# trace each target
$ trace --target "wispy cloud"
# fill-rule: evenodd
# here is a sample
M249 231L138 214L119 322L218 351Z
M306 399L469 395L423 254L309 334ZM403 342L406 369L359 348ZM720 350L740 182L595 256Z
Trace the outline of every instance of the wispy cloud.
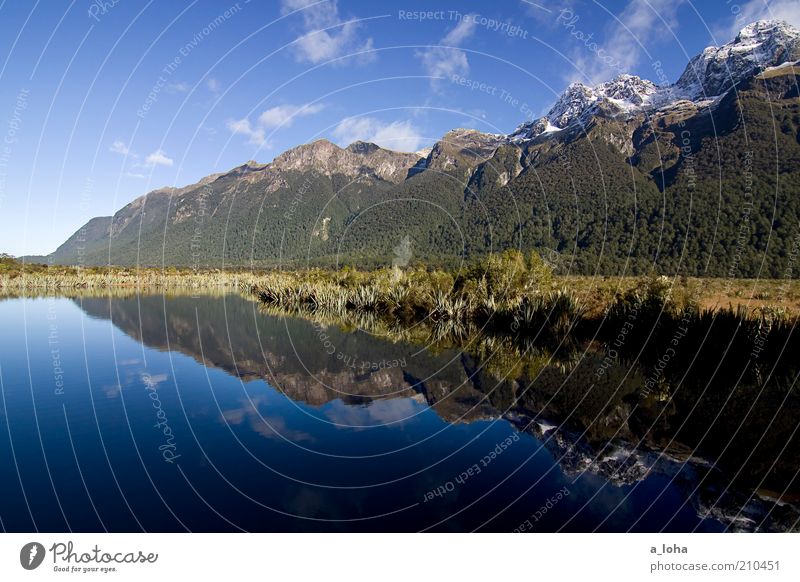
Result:
M301 430L294 429L289 427L287 421L278 415L263 414L260 409L265 408L268 404L265 398L258 396L254 396L248 401L242 401L240 407L228 409L222 412L221 422L231 425L242 425L246 420L250 429L256 433L268 439L289 440L296 442L305 441L314 441L312 435Z
M752 22L765 19L786 21L792 25L800 27L800 3L796 0L775 0L771 1L761 0L750 0L741 5L739 13L730 18L730 24L722 27L714 32L718 43L724 43L734 38L743 27Z
M678 25L677 12L685 0L630 0L614 21L604 29L605 41L601 43L591 39L591 36L597 37L601 31L594 30L592 21L577 10L566 8L555 14L563 29L574 38L573 42L578 42L582 45L572 52L574 68L567 76L568 81L586 81L587 76L592 83L605 81L624 72L633 73L646 52L645 48L670 37Z
M340 145L345 146L357 141L361 141L375 143L385 148L402 151L418 151L426 140L421 131L409 121L395 121L387 123L372 117L350 117L342 120L332 132L332 136Z
M273 107L262 112L254 124L247 118L228 121L227 126L232 133L247 136L249 143L260 146L266 144L266 131L279 127L290 127L297 118L313 115L323 110L325 105L321 103L303 105L286 104Z
M435 89L438 78L451 78L453 75L464 76L468 74L470 69L467 56L464 51L454 47L460 46L474 34L476 23L474 15L468 15L451 30L438 43L445 46L432 47L423 51L418 51L416 56L420 59L427 75L432 77L431 82Z
M115 140L111 146L110 145L109 151L125 156L130 155L131 151L128 145L124 141L120 140Z
M359 23L352 21L345 21L340 17L336 0L332 0L320 4L315 0L282 0L281 6L283 15L301 9L303 34L297 39L293 46L295 56L298 61L317 64L352 53L373 50L373 38L361 39L359 33ZM374 52L366 52L358 57L358 63L372 62L375 58Z
M212 77L212 78L207 79L206 84L207 89L212 93L216 95L220 93L221 89L221 84L217 79Z
M459 22L452 30L448 32L440 43L446 45L460 46L462 43L473 35L476 24L476 15L470 14Z
M353 431L364 430L369 426L378 426L390 423L401 424L409 419L413 418L422 406L410 398L376 400L368 406L353 406L345 404L340 400L335 400L325 405L323 409L324 416L328 418L337 428L342 428Z
M248 143L256 145L263 145L265 142L265 130L262 128L254 127L248 119L244 118L239 120L231 120L226 123L228 128L233 134L240 135L248 136Z
M270 128L277 127L281 125L287 127L291 126L296 118L308 116L316 114L324 109L324 104L319 103L315 104L295 105L282 105L271 108L263 112L259 117L259 125L266 128Z
M165 88L166 92L171 93L185 93L189 91L191 87L188 83L184 82L176 82L167 84Z
M162 149L159 149L146 156L143 163L133 161L125 173L127 177L145 177L137 170L146 169L152 169L159 166L164 167L171 167L175 161L168 157ZM118 139L113 142L109 149L110 152L128 157L135 161L139 156L131 150L131 148L122 140Z
M172 165L172 160L163 156L163 152L159 149L148 156L144 163L139 161L139 155L132 150L130 146L120 139L116 139L109 148L109 151L115 154L121 155L126 157L126 167L123 173L124 177L138 179L143 179L147 177L142 170L147 169L151 169L160 164L153 162L163 162L159 165ZM163 163L169 160L169 164ZM163 158L159 158L159 153Z
M149 168L154 168L159 166L166 167L171 167L175 161L167 156L163 150L159 149L148 155L145 159L144 167Z

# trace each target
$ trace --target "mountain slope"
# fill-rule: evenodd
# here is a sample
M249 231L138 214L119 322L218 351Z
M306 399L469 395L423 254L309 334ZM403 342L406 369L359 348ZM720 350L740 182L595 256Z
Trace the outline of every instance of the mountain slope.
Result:
M792 66L800 56L800 31L782 22L762 21L746 26L730 44L708 48L691 60L676 84L662 87L627 74L593 87L571 84L543 119L520 125L509 137L462 128L448 133L424 155L394 152L361 141L342 149L324 139L293 148L266 164L249 163L184 188L159 189L127 205L111 218L93 219L49 257L56 263L172 265L190 266L308 264L376 266L395 263L400 246L403 260L458 264L461 260L508 248L538 249L564 272L634 274L652 271L719 276L783 276L796 253L800 218L800 68Z

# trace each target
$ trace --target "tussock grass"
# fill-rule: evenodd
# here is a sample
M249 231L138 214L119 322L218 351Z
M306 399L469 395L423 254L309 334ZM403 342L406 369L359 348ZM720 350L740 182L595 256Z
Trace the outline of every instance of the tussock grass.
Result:
M552 273L537 255L510 251L497 256L493 256L463 272L455 274L438 270L415 269L401 270L396 268L365 272L346 269L339 271L312 270L295 272L273 272L262 277L245 289L267 304L306 314L318 312L344 319L352 318L354 312L372 314L381 319L398 321L407 325L425 323L434 337L467 337L471 328L510 328L522 334L529 333L546 325L549 335L564 337L582 313L579 301L563 289L552 290Z
M246 282L254 280L252 273L218 270L196 270L169 268L162 269L152 268L92 267L85 268L37 264L24 264L9 257L0 257L0 294L6 295L24 292L28 294L35 292L63 292L79 290L131 290L154 289L162 290L173 289L240 289Z
M665 345L682 329L686 330L684 344L701 346L713 341L746 359L763 360L770 350L794 347L798 314L793 302L800 300L797 281L727 281L653 277L634 279L557 278L537 255L510 251L484 259L457 273L421 268L389 268L366 272L347 268L337 271L317 269L258 273L242 271L99 267L85 268L26 264L0 255L0 296L46 294L112 294L116 296L156 290L167 293L240 291L276 312L324 319L332 324L344 322L352 328L373 329L401 340L459 343L474 337L478 330L543 345L588 340L611 343L623 327L630 327L619 353L634 352L644 345ZM721 297L744 297L743 301L725 303Z
M702 294L703 287L690 281L658 276L627 280L613 292L603 287L602 302L587 300L586 290L562 278L555 278L537 256L508 252L490 258L460 273L420 269L386 269L368 272L346 269L339 271L314 270L270 273L245 284L242 290L284 313L327 318L366 329L396 330L413 327L430 342L463 342L479 331L513 337L516 342L530 341L552 346L591 340L610 345L624 328L624 339L613 349L622 356L637 357L644 346L643 358L678 337L684 345L707 346L710 342L724 346L745 358L758 359L762 344L776 350L796 341L791 331L798 321L797 314L783 306L732 304L709 307ZM781 289L791 289L791 282L784 282Z

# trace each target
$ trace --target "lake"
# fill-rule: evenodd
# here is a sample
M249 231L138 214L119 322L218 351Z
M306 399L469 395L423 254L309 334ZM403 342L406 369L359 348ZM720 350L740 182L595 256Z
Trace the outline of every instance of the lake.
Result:
M184 531L494 531L571 532L788 530L797 524L798 409L792 383L770 387L730 384L730 373L709 379L706 368L696 374L672 373L684 382L658 384L661 396L644 401L637 396L650 372L642 363L608 362L597 345L576 345L565 351L530 346L514 351L496 338L469 339L461 346L419 343L343 325L267 312L259 303L234 293L215 295L152 295L7 298L0 300L0 465L3 477L0 524L5 531L89 532ZM725 409L735 387L741 411ZM705 388L703 399L683 397Z

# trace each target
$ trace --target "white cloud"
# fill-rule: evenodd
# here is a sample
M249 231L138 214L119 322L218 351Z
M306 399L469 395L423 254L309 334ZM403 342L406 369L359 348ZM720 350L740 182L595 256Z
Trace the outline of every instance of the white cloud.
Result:
M800 3L796 0L774 0L770 2L763 0L751 0L741 5L739 13L732 18L729 26L716 31L717 42L721 44L732 40L743 27L755 21L767 19L772 20L783 20L795 26L800 27Z
M123 173L124 176L131 178L142 179L147 177L141 170L151 170L158 166L169 167L173 166L174 160L166 156L165 152L159 149L146 156L144 161L139 161L139 155L132 151L128 145L122 140L117 139L113 143L109 149L110 152L126 156L130 162Z
M263 128L254 128L248 119L245 118L240 120L234 120L228 121L227 126L232 133L240 135L244 135L248 137L248 143L256 145L263 145L265 142L265 132Z
M445 45L460 46L462 43L473 35L476 24L475 14L470 14L459 22L452 30L447 33L440 43Z
M373 39L360 40L358 33L359 23L351 21L344 22L340 17L336 0L312 6L317 0L282 0L282 13L287 14L299 9L303 24L302 29L304 34L299 37L293 45L295 56L298 61L315 64L340 57L349 53L373 50ZM359 56L358 61L364 63L375 59L374 53L368 52Z
M263 437L271 439L288 439L296 442L301 441L313 441L313 436L303 431L290 428L284 419L276 415L264 414L263 409L267 406L266 398L259 396L255 396L249 400L241 402L241 407L228 409L222 412L221 422L233 425L241 425L246 421L252 430Z
M439 44L447 46L432 47L423 51L418 51L417 56L421 60L427 75L432 76L431 83L435 88L438 78L449 78L455 75L464 76L468 74L470 69L466 53L458 48L450 48L460 46L474 34L476 23L473 15L468 15L441 39Z
M614 21L605 30L606 42L598 43L585 37L597 36L593 23L577 10L565 9L555 15L572 41L582 44L573 54L574 69L566 76L569 81L579 80L585 82L587 77L593 84L606 81L622 73L632 73L645 53L644 47L649 47L662 40L672 38L672 34L677 26L677 10L686 0L630 0Z
M296 118L313 115L324 109L324 104L310 104L296 105L288 104L276 106L261 113L255 123L246 118L238 120L231 120L226 124L231 133L248 136L248 143L263 146L266 142L266 131L279 127L290 127Z
M109 149L111 152L127 156L130 152L130 148L126 145L124 141L120 140L115 140Z
M389 123L385 123L377 119L369 117L353 117L343 119L332 132L332 136L340 145L345 146L357 141L371 142L386 148L401 151L418 151L426 140L421 132L409 121L396 121Z
M189 91L191 87L188 83L184 82L177 82L175 83L171 83L166 86L166 91L169 93L185 93Z
M215 94L219 94L221 87L220 82L214 78L209 78L206 82L206 86L208 90Z
M325 107L322 103L316 104L294 105L280 105L264 111L258 119L260 127L271 128L282 126L287 127L291 126L295 118L313 115L319 112Z
M418 403L410 398L398 398L396 399L383 399L374 401L368 406L352 406L345 404L340 400L335 400L324 406L324 415L337 427L352 430L354 426L359 427L378 426L390 423L399 424L414 417L421 407ZM358 428L357 430L364 430L364 428Z
M160 149L150 154L145 158L145 162L144 166L148 168L153 168L157 166L172 167L174 160L166 156L163 150Z

